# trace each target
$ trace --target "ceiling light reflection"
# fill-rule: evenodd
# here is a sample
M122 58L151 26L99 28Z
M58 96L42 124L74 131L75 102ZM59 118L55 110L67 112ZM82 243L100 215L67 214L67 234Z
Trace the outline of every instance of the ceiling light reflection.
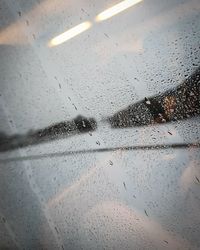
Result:
M95 19L97 23L98 22L103 21L123 11L142 1L143 0L125 0L121 2L106 10L102 12L98 15L97 15Z
M59 45L74 37L87 30L92 26L92 23L88 21L86 22L84 22L78 25L63 33L57 36L51 40L50 41L48 45L50 46L48 47L51 47Z

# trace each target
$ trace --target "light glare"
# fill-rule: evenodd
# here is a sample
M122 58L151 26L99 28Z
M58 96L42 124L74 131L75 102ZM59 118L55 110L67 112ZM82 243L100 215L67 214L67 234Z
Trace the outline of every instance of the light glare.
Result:
M51 47L59 45L74 37L87 30L92 26L92 23L88 21L83 23L82 23L61 34L52 39L49 43L49 47Z
M98 15L97 15L95 19L97 23L98 22L103 21L123 11L142 1L143 0L125 0L121 2L106 10L102 12Z

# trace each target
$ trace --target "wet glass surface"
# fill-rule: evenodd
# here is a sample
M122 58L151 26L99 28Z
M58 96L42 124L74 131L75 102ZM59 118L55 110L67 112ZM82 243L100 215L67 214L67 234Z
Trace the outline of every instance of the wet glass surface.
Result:
M200 0L171 0L167 1L153 0L97 1L15 0L0 0L0 192L0 249L117 249L146 250L165 249L200 249L200 241L200 116Z

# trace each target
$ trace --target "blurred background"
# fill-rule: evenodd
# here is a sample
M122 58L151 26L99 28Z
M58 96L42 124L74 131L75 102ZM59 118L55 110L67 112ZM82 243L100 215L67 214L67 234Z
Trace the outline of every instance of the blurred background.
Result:
M200 0L126 0L122 1L112 0L93 1L89 0L0 0L0 131L1 149L5 149L6 139L12 138L14 144L25 145L0 152L0 249L65 249L69 250L110 249L152 250L159 249L200 249L200 150L198 146L200 142L200 115L165 123L152 122L152 114L146 106L136 106L145 100L149 106L149 97L156 97L176 88L189 79L192 74L200 69ZM111 126L106 118L126 109L133 104L131 116L137 118L141 126ZM195 79L197 105L199 102L199 72ZM51 138L40 139L44 131L48 131ZM85 118L91 119L97 126L87 125ZM76 120L79 115L86 117ZM167 145L183 145L177 147Z

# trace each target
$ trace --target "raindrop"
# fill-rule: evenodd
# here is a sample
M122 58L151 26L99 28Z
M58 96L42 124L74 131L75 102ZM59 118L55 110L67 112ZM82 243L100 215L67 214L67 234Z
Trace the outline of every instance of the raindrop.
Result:
M109 163L112 167L113 163L110 159Z
M144 210L145 213L148 218L148 214L146 210Z
M97 143L95 144L100 145L100 142L98 141L95 142Z

